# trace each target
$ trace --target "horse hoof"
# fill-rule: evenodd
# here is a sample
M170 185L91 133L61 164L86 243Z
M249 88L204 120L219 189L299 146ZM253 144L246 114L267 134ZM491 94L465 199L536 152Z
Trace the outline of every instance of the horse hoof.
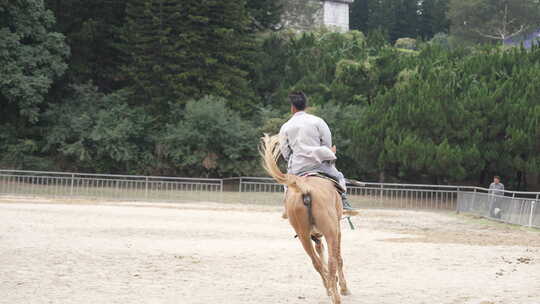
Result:
M341 290L341 295L346 296L352 295L351 294L351 292L347 289L345 290Z

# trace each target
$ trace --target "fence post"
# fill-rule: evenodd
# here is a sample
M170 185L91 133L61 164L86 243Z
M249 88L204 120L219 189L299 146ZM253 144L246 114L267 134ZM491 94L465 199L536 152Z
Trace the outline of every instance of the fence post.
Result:
M539 200L540 198L540 194L537 194L536 196L536 200L532 202L531 207L531 211L529 219L529 227L532 227L532 223L534 212L535 206L537 202L540 202Z
M515 208L515 197L516 193L514 192L512 196L512 198L510 206L507 207L507 210L512 210ZM510 217L506 222L510 222L511 220L511 214ZM502 208L502 207L503 206L499 207ZM509 211L511 212L513 211ZM504 193L503 194L504 196Z
M379 200L380 202L380 206L382 206L383 202L383 198L384 184L381 184L380 196Z
M529 225L527 226L532 227L532 223L533 217L535 206L536 201L532 201L531 207L531 211L529 219ZM538 196L537 194L537 198L538 200Z
M456 210L456 214L457 214L461 213L459 211L460 193L460 188L458 185L456 193L456 204L455 208Z
M72 173L71 176L70 194L70 196L73 196L74 184L74 175L76 174Z
M149 198L148 197L148 181L149 179L147 175L145 178L145 199Z
M239 182L239 192L242 192L242 177L240 177Z
M220 181L220 187L219 202L221 203L225 202L223 200L224 181L222 178Z
M475 187L474 189L472 202L470 206L469 207L469 212L475 207L476 203L476 198L477 188Z

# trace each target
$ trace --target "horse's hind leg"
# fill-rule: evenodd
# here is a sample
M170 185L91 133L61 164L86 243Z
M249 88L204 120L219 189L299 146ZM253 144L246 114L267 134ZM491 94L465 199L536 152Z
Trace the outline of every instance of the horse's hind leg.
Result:
M326 274L327 270L327 261L326 257L324 244L322 240L322 235L320 234L312 234L312 239L315 243L315 248L318 255L322 262L325 272Z
M320 275L322 279L324 287L328 290L328 283L327 279L326 272L322 259L316 254L312 244L311 239L309 233L308 235L299 235L299 240L300 240L303 247L306 252L311 259L314 267L316 270Z
M322 266L323 272L326 278L328 278L328 270L327 259L326 259L324 243L322 240L322 235L318 234L316 234L311 237L315 244L315 248L318 256L322 264ZM325 287L327 291L328 296L330 296L330 292L325 282Z
M329 293L333 304L340 304L341 302L340 294L337 291L337 274L338 262L339 244L337 235L332 235L332 237L324 236L327 240L328 250L329 255L328 260L328 277L327 275L328 287Z
M341 232L338 232L338 242L337 247L338 245L337 256L337 262L339 279L340 291L342 295L349 295L351 294L347 286L346 280L343 271L343 261L341 253Z

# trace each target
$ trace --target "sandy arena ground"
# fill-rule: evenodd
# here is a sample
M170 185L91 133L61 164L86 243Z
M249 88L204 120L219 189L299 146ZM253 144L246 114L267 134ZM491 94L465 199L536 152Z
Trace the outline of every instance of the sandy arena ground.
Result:
M4 199L0 200L0 303L172 303L189 304L254 303L258 304L293 303L329 303L320 280L287 222L280 218L281 209L275 207L211 204L77 203L61 204L43 200ZM459 304L463 303L486 304L501 303L540 304L540 232L447 213L386 210L363 210L361 216L355 219L358 230L351 231L343 222L343 246L346 276L353 295L343 298L343 303L388 304L400 303Z

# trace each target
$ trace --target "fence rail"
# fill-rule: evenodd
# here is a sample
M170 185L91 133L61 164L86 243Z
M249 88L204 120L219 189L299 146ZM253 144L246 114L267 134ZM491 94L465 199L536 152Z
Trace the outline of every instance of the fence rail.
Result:
M144 176L114 175L31 171L20 171L0 170L0 194L15 195L28 195L52 197L68 197L94 199L133 200L165 201L218 200L223 187L221 179L184 178Z
M519 225L540 228L540 193L515 192L510 195L504 195L504 193L490 193L488 189L477 188L472 191L460 192L458 200L457 211L460 212L473 214L494 220Z
M250 177L227 178L223 179L120 175L14 170L0 170L0 195L15 195L114 200L185 202L201 201L239 203L269 204L278 205L282 203L284 187L270 178ZM348 194L350 202L356 207L367 208L439 209L474 214L505 222L534 227L540 227L540 192L522 192L504 191L495 196L486 188L462 186L382 183L366 183L363 187L348 185Z

